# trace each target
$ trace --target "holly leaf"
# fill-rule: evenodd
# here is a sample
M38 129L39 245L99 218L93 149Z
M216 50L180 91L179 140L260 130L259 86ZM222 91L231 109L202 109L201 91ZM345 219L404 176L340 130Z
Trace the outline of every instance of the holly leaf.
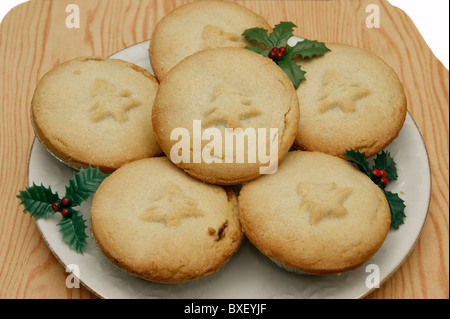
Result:
M86 200L95 193L97 189L106 177L110 176L101 172L98 167L93 168L90 166L86 169L82 169L78 172L74 172L73 177L69 182L69 186L66 186L66 196L71 198L73 202L73 206L79 205Z
M395 229L398 229L401 224L404 224L404 219L406 216L404 213L405 206L404 202L398 195L398 194L383 190L389 205L391 216L391 227Z
M353 162L358 168L368 176L371 177L372 175L371 171L370 171L368 162L367 162L365 157L365 153L362 153L357 150L349 149L351 150L346 150L346 151L343 155Z
M83 217L78 214L80 213L74 210L74 214L69 218L64 218L56 225L60 227L59 231L63 234L63 241L69 244L70 248L74 250L78 253L83 254L83 247L87 244L86 240L87 236L85 231L87 227L86 222Z
M297 26L291 22L280 22L279 24L274 27L273 31L269 36L269 40L273 47L280 47L285 46L287 45L287 41L293 36L293 29Z
M382 151L381 153L377 154L376 158L374 160L374 168L381 170L382 168L386 173L386 179L389 181L393 180L397 180L398 176L397 173L396 164L393 159L390 155L390 153L386 151Z
M23 213L30 213L31 217L35 217L37 219L42 218L46 218L54 214L55 212L52 207L52 204L58 201L59 197L57 193L53 193L51 187L45 188L42 184L39 186L34 183L32 187L26 187L24 191L20 191L17 197L21 200L20 204L24 206Z
M313 41L306 39L298 42L294 47L288 46L286 47L287 49L286 53L289 58L293 58L299 56L304 59L307 58L311 59L315 56L320 56L324 55L328 51L330 51L323 42Z
M250 41L258 42L259 46L244 48L263 56L272 58L277 65L288 75L296 89L297 89L301 81L306 80L304 76L305 72L301 69L301 67L291 60L297 56L304 58L312 58L315 56L320 56L331 50L329 50L325 45L326 44L316 41L305 40L298 42L293 48L286 43L293 35L293 29L297 26L291 22L281 22L274 27L272 33L269 34L267 30L260 28L253 28L245 30L242 35L246 37ZM278 57L270 56L271 49L285 47L286 49L284 56ZM262 49L264 45L266 49Z
M21 205L24 205L24 213L28 212L37 219L42 217L46 218L54 213L53 204L58 202L58 209L64 217L57 225L58 225L63 236L63 241L69 244L71 248L75 250L79 253L83 254L83 247L87 244L86 239L86 222L77 210L73 210L72 206L77 206L94 194L99 186L108 175L103 173L97 168L93 168L89 166L87 169L82 169L78 172L74 172L73 177L69 182L69 186L66 186L66 197L69 201L60 200L58 194L53 192L50 187L47 188L42 185L38 186L34 182L32 187L27 187L16 196L21 200Z
M293 60L289 59L283 59L278 62L278 66L287 74L294 86L296 90L302 80L305 80L305 76L304 76L306 72L302 70L300 66L296 64Z
M270 40L269 39L268 30L267 30L260 28L252 28L244 31L242 35L246 37L249 41L254 41L258 43L262 44L268 49L272 48L272 44ZM250 49L248 46L246 49Z

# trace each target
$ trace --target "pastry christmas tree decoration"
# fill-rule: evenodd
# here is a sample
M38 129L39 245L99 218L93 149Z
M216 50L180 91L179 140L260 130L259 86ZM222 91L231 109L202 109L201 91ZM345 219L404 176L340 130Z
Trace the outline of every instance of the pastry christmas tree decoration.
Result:
M304 39L292 47L287 44L288 40L293 36L293 28L297 26L291 22L281 22L275 26L272 33L268 34L268 30L260 28L253 28L245 30L243 34L249 41L254 41L263 45L266 49L262 49L260 46L250 47L246 47L246 49L270 58L288 75L296 90L302 80L306 80L304 76L305 72L292 59L298 56L304 59L306 58L310 59L316 56L321 56L330 50L321 42Z
M33 183L32 187L27 187L17 195L24 207L24 213L28 213L36 219L47 218L59 212L62 216L61 221L57 224L63 237L62 240L78 253L83 254L83 249L86 244L86 221L80 213L74 207L80 206L81 204L92 196L108 174L103 174L97 167L93 168L89 166L87 169L82 169L78 172L74 172L72 179L70 179L69 184L66 188L66 195L61 199L57 192L52 191L51 186L47 187Z
M391 228L398 229L400 225L404 223L405 214L404 213L405 205L403 200L395 193L385 190L390 181L397 180L398 177L395 163L389 152L383 151L377 155L371 168L369 168L369 164L365 157L365 154L351 149L346 151L343 155L349 159L353 163L363 172L376 184L382 189L388 202L391 214Z

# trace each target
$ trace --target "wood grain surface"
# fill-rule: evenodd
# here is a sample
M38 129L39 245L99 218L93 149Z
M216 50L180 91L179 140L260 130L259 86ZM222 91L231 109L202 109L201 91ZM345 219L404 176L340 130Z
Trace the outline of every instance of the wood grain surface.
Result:
M63 61L80 56L91 55L108 56L129 46L149 39L157 22L173 8L190 1L176 0L57 0L33 0L16 7L6 16L0 26L0 121L0 197L0 298L98 298L85 288L69 289L65 286L67 272L52 254L40 234L34 221L23 213L16 195L26 185L28 156L34 135L29 119L29 106L37 81L50 69ZM380 56L393 67L404 84L408 100L408 108L423 136L429 155L432 177L432 194L428 217L419 241L401 268L377 290L366 298L449 298L449 73L433 54L408 16L385 1L343 1L237 1L267 18L272 25L282 21L293 21L298 27L295 32L298 36L321 41L346 43L369 50ZM72 3L79 5L81 22L79 29L66 29L66 6ZM380 9L380 28L367 28L365 22L368 15L365 10L368 4L377 4Z

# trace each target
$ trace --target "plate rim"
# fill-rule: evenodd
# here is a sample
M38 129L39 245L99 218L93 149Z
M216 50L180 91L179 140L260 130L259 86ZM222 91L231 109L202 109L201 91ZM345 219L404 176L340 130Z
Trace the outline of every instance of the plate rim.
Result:
M429 154L422 134L414 119L407 109L407 115L410 117L418 132L425 151L427 163L428 172L429 180L429 184L428 193L429 193L426 211L423 220L421 227L415 240L407 252L405 256L397 266L380 282L379 287L383 285L401 268L412 252L416 246L422 234L427 220L429 215L429 211L431 199L432 187L432 178L430 162ZM362 299L379 288L372 287L365 293L354 299Z

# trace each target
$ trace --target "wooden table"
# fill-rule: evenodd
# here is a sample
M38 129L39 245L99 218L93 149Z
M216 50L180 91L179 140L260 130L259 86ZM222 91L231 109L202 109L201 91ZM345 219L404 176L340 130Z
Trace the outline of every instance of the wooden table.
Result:
M26 185L28 156L34 135L29 119L29 106L37 81L51 68L64 61L78 56L93 55L108 56L122 49L150 38L156 23L169 11L187 1L183 0L45 0L33 0L15 8L5 17L0 27L0 87L1 91L0 180L0 298L97 298L85 288L69 289L64 285L67 273L50 251L41 236L33 219L23 213L16 195ZM430 159L432 178L432 192L429 214L420 239L409 257L397 272L367 298L449 298L449 75L448 71L435 57L407 15L384 0L356 1L262 1L237 1L267 18L272 25L282 21L293 21L297 26L296 35L325 42L341 42L367 49L379 55L395 69L405 86L408 102L408 108L424 138ZM80 28L66 28L66 6L70 4L77 4L80 10ZM369 4L376 4L380 10L380 28L367 28L366 19L369 14L365 11Z

